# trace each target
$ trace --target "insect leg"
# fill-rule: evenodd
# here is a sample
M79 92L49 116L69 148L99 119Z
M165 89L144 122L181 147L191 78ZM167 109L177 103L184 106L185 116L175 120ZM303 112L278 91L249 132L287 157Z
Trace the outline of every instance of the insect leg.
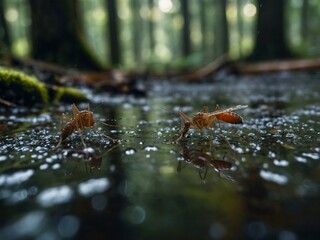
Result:
M205 174L202 174L200 168L199 171L199 175L201 180L205 180L207 174L208 168L208 167L207 165L204 173Z
M192 124L188 121L189 122L185 122L185 124L181 134L177 140L175 141L180 141L188 131L191 125Z
M187 115L182 112L179 112L179 113L181 117L182 118L186 121L188 122L192 122L192 121Z
M69 123L73 121L72 120L69 116L64 113L62 113L62 118L65 118Z
M88 104L87 113L88 114L87 121L85 124L86 127L88 127L92 126L93 128L93 124L91 124L91 120L92 120L93 120L93 116L92 115L92 119L91 119L90 104Z
M114 142L116 142L118 139L111 138L110 136L103 134L102 135L102 136L107 138L113 141Z
M181 134L177 140L175 141L180 141L187 132L192 124L192 120L185 114L183 112L179 112L179 113L181 117L181 119L184 119L186 121L183 129Z
M88 147L86 145L83 138L82 133L81 131L78 131L80 138L85 149L86 148Z
M72 103L72 112L75 119L75 117L79 112L80 114L80 112L74 103L73 105Z
M176 170L179 174L181 172L182 166L182 161L180 160L179 159Z

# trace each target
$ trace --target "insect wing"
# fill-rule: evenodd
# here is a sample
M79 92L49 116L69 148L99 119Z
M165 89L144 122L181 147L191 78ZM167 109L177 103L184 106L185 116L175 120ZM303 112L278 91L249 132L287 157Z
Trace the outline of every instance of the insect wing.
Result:
M215 116L219 114L226 113L237 110L243 109L249 107L246 105L236 105L238 106L228 108L224 110L220 110L212 112L213 113L208 114L209 118L211 116Z

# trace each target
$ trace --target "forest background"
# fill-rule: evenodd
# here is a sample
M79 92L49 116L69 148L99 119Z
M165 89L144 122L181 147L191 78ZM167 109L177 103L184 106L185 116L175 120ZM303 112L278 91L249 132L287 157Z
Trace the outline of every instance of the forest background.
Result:
M320 50L318 45L320 34L320 24L318 20L320 13L320 4L315 0L203 0L196 1L178 0L74 0L53 1L32 0L1 0L0 5L0 46L2 59L6 56L11 55L39 60L68 68L74 68L88 70L103 70L117 68L132 70L162 72L167 71L188 70L204 66L226 53L232 60L267 60L297 58L314 58L319 56Z

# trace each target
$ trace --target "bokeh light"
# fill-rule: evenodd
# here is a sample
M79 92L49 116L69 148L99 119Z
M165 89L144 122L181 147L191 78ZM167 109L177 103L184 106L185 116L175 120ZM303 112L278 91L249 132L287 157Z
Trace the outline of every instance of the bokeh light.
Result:
M252 17L256 15L257 11L256 7L255 5L251 3L247 3L247 5L246 3L243 9L243 12L246 17Z
M159 0L158 5L158 6L160 10L161 11L165 13L168 13L172 11L173 7L172 1L170 0Z

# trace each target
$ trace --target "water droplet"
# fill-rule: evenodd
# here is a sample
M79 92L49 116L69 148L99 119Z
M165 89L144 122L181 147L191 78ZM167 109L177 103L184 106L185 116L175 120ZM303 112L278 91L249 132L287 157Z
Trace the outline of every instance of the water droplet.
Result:
M128 155L132 155L136 153L136 149L132 148L128 148L125 150L125 154Z
M287 133L286 136L286 138L295 138L297 136L295 134L291 133Z
M237 151L239 153L244 153L244 150L242 148L238 147L233 150Z
M24 189L13 193L12 193L10 197L9 198L10 203L14 204L15 203L25 200L28 196L28 194L27 190Z
M299 162L306 163L307 162L306 158L301 157L299 156L295 156L295 159Z
M0 182L1 184L1 182L8 186L9 186L22 183L22 182L26 181L33 175L34 171L35 170L28 169L30 170L23 171L19 171L14 173L10 175L4 175L0 176L0 178L3 177Z
M176 153L176 151L171 149L169 152L171 154L175 155Z
M70 215L69 216L65 216L62 218L61 219L58 224L58 230L61 236L65 238L70 238L75 235L79 228L80 224L78 218L74 216Z
M88 148L84 148L83 151L85 153L94 153L95 151L93 148L89 147Z
M35 151L39 151L43 148L39 146L35 148Z
M146 112L150 110L150 106L147 105L142 107L143 111L144 111Z
M145 220L146 214L145 210L142 207L138 206L128 208L125 212L125 214L128 220L135 224L140 224Z
M55 170L60 168L60 164L58 163L57 163L53 165L52 168L53 169Z
M143 149L146 151L155 151L159 150L159 148L155 146L147 146Z
M43 170L47 169L49 165L47 164L44 164L40 165L39 169L42 170Z
M45 224L46 217L45 213L40 211L34 211L28 213L24 215L11 225L3 229L2 228L1 236L5 239L21 239L26 238L26 236L30 237L37 233L40 229L42 229L44 222Z
M272 162L277 166L283 166L284 167L289 165L289 162L285 160L279 160L276 159Z
M268 181L271 181L279 184L282 185L286 184L288 182L288 178L287 176L275 173L274 173L270 171L261 170L260 172L260 176L264 179Z
M316 153L302 153L302 156L310 158L314 160L319 160L319 155Z
M44 207L48 207L53 206L58 204L62 204L68 202L71 198L73 194L73 192L71 188L69 186L63 185L64 186L60 186L47 189L43 191L38 195L37 199L38 203Z
M78 187L79 194L83 196L91 196L97 193L99 193L103 192L107 190L110 184L109 180L106 178L101 178L99 179L91 179L85 182L80 183Z
M274 158L276 155L274 152L270 151L268 153L268 158Z
M102 195L96 195L92 197L91 201L91 205L95 210L100 211L104 210L107 204L107 200L106 196Z

